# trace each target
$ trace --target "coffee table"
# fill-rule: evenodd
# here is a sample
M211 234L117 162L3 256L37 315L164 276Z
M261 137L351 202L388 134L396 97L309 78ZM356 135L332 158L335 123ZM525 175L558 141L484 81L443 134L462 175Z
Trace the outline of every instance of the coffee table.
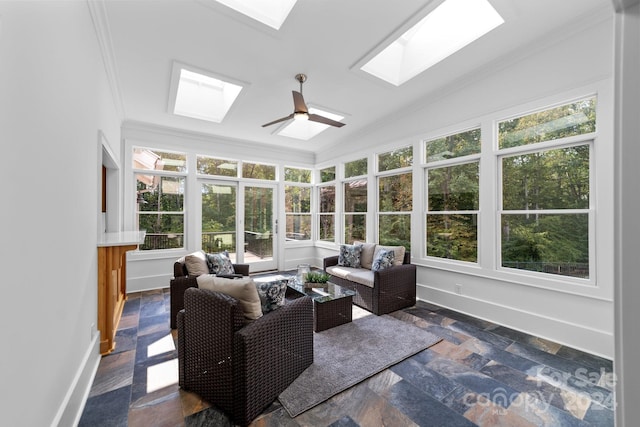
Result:
M330 282L324 283L312 288L306 288L304 284L299 284L292 280L288 284L290 289L301 295L307 295L313 298L314 314L314 332L320 332L352 321L352 298L355 292L346 288Z

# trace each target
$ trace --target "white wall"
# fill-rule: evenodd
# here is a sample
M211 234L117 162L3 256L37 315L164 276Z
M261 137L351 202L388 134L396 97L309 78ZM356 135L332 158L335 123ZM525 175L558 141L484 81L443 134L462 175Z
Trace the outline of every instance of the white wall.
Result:
M3 191L1 215L2 232L1 259L3 272L0 317L3 333L0 369L0 383L5 388L4 398L0 400L0 424L10 426L72 425L81 410L99 358L95 325L97 318L97 249L98 211L98 131L102 130L110 143L118 150L120 124L113 105L87 3L78 1L58 2L2 1L0 7L0 136L4 158L0 170Z
M614 346L613 326L614 242L613 238L614 200L613 121L614 117L613 68L613 10L605 8L579 25L564 29L562 33L553 34L531 46L524 46L516 53L505 56L495 68L473 73L465 82L441 90L418 105L393 117L387 125L379 125L357 140L337 146L318 155L317 165L323 167L368 155L371 165L376 153L411 144L415 147L414 153L421 153L421 141L482 124L484 134L491 134L493 123L510 115L521 114L578 97L598 94L598 129L592 157L594 161L595 248L596 257L590 261L596 266L597 274L588 285L557 277L547 279L495 270L498 261L495 214L496 194L490 190L496 186L495 162L490 141L484 141L480 185L489 192L481 192L479 265L465 265L424 258L423 191L414 191L414 216L412 231L412 262L418 265L418 298L448 307L600 355L612 358ZM423 189L423 173L419 154L414 155L414 189ZM318 249L318 262L332 249ZM456 293L457 285L461 285L461 294ZM370 213L370 224L375 220Z

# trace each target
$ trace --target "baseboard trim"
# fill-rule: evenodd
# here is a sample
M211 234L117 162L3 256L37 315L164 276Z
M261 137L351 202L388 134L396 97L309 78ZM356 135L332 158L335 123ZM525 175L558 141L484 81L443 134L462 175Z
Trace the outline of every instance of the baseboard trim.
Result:
M518 309L489 301L458 294L418 283L417 288L417 295L418 299L457 311L478 318L489 321L526 333L609 359L613 359L614 337L611 333L573 323L560 319L542 315L532 312Z
M100 333L96 332L82 360L82 362L64 399L51 425L52 427L65 426L77 426L79 422L91 389L101 358L99 350L100 337Z
M127 278L127 293L139 292L169 287L172 276L171 274L162 274L164 275L145 276L139 277L135 277Z

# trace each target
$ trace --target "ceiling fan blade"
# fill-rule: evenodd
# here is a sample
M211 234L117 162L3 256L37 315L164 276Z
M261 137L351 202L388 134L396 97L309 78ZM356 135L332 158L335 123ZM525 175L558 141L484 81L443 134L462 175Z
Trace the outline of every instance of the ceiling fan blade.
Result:
M292 91L293 95L294 103L294 112L301 112L308 113L308 110L301 93L296 91Z
M278 123L291 119L295 116L294 115L293 113L287 116L276 120L262 125L262 127L265 127Z
M337 127L341 127L345 125L345 123L339 122L316 114L309 114L308 119L308 120L333 126Z

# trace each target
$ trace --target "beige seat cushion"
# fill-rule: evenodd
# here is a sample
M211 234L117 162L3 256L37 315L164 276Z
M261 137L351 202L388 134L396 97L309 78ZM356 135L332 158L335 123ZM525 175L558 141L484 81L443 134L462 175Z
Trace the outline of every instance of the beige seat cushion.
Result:
M199 276L203 274L209 274L209 270L208 265L206 261L206 254L202 251L196 251L184 257L184 263L186 267L188 274L194 276Z
M358 241L354 241L354 245L362 245L362 248L360 258L361 267L368 269L371 269L374 257L374 253L377 245L374 243L367 243Z
M327 273L337 277L364 285L370 287L374 287L374 273L370 270L363 268L356 268L340 266L331 266L326 268Z
M403 263L405 252L406 250L404 246L387 246L377 245L375 250L373 260L377 257L378 253L382 248L387 250L394 251L394 260L393 265L395 266L402 265Z
M238 300L245 317L250 320L254 320L259 318L263 315L260 298L255 284L250 277L246 277L234 279L223 278L208 274L204 274L196 278L199 288L209 290L226 294Z

